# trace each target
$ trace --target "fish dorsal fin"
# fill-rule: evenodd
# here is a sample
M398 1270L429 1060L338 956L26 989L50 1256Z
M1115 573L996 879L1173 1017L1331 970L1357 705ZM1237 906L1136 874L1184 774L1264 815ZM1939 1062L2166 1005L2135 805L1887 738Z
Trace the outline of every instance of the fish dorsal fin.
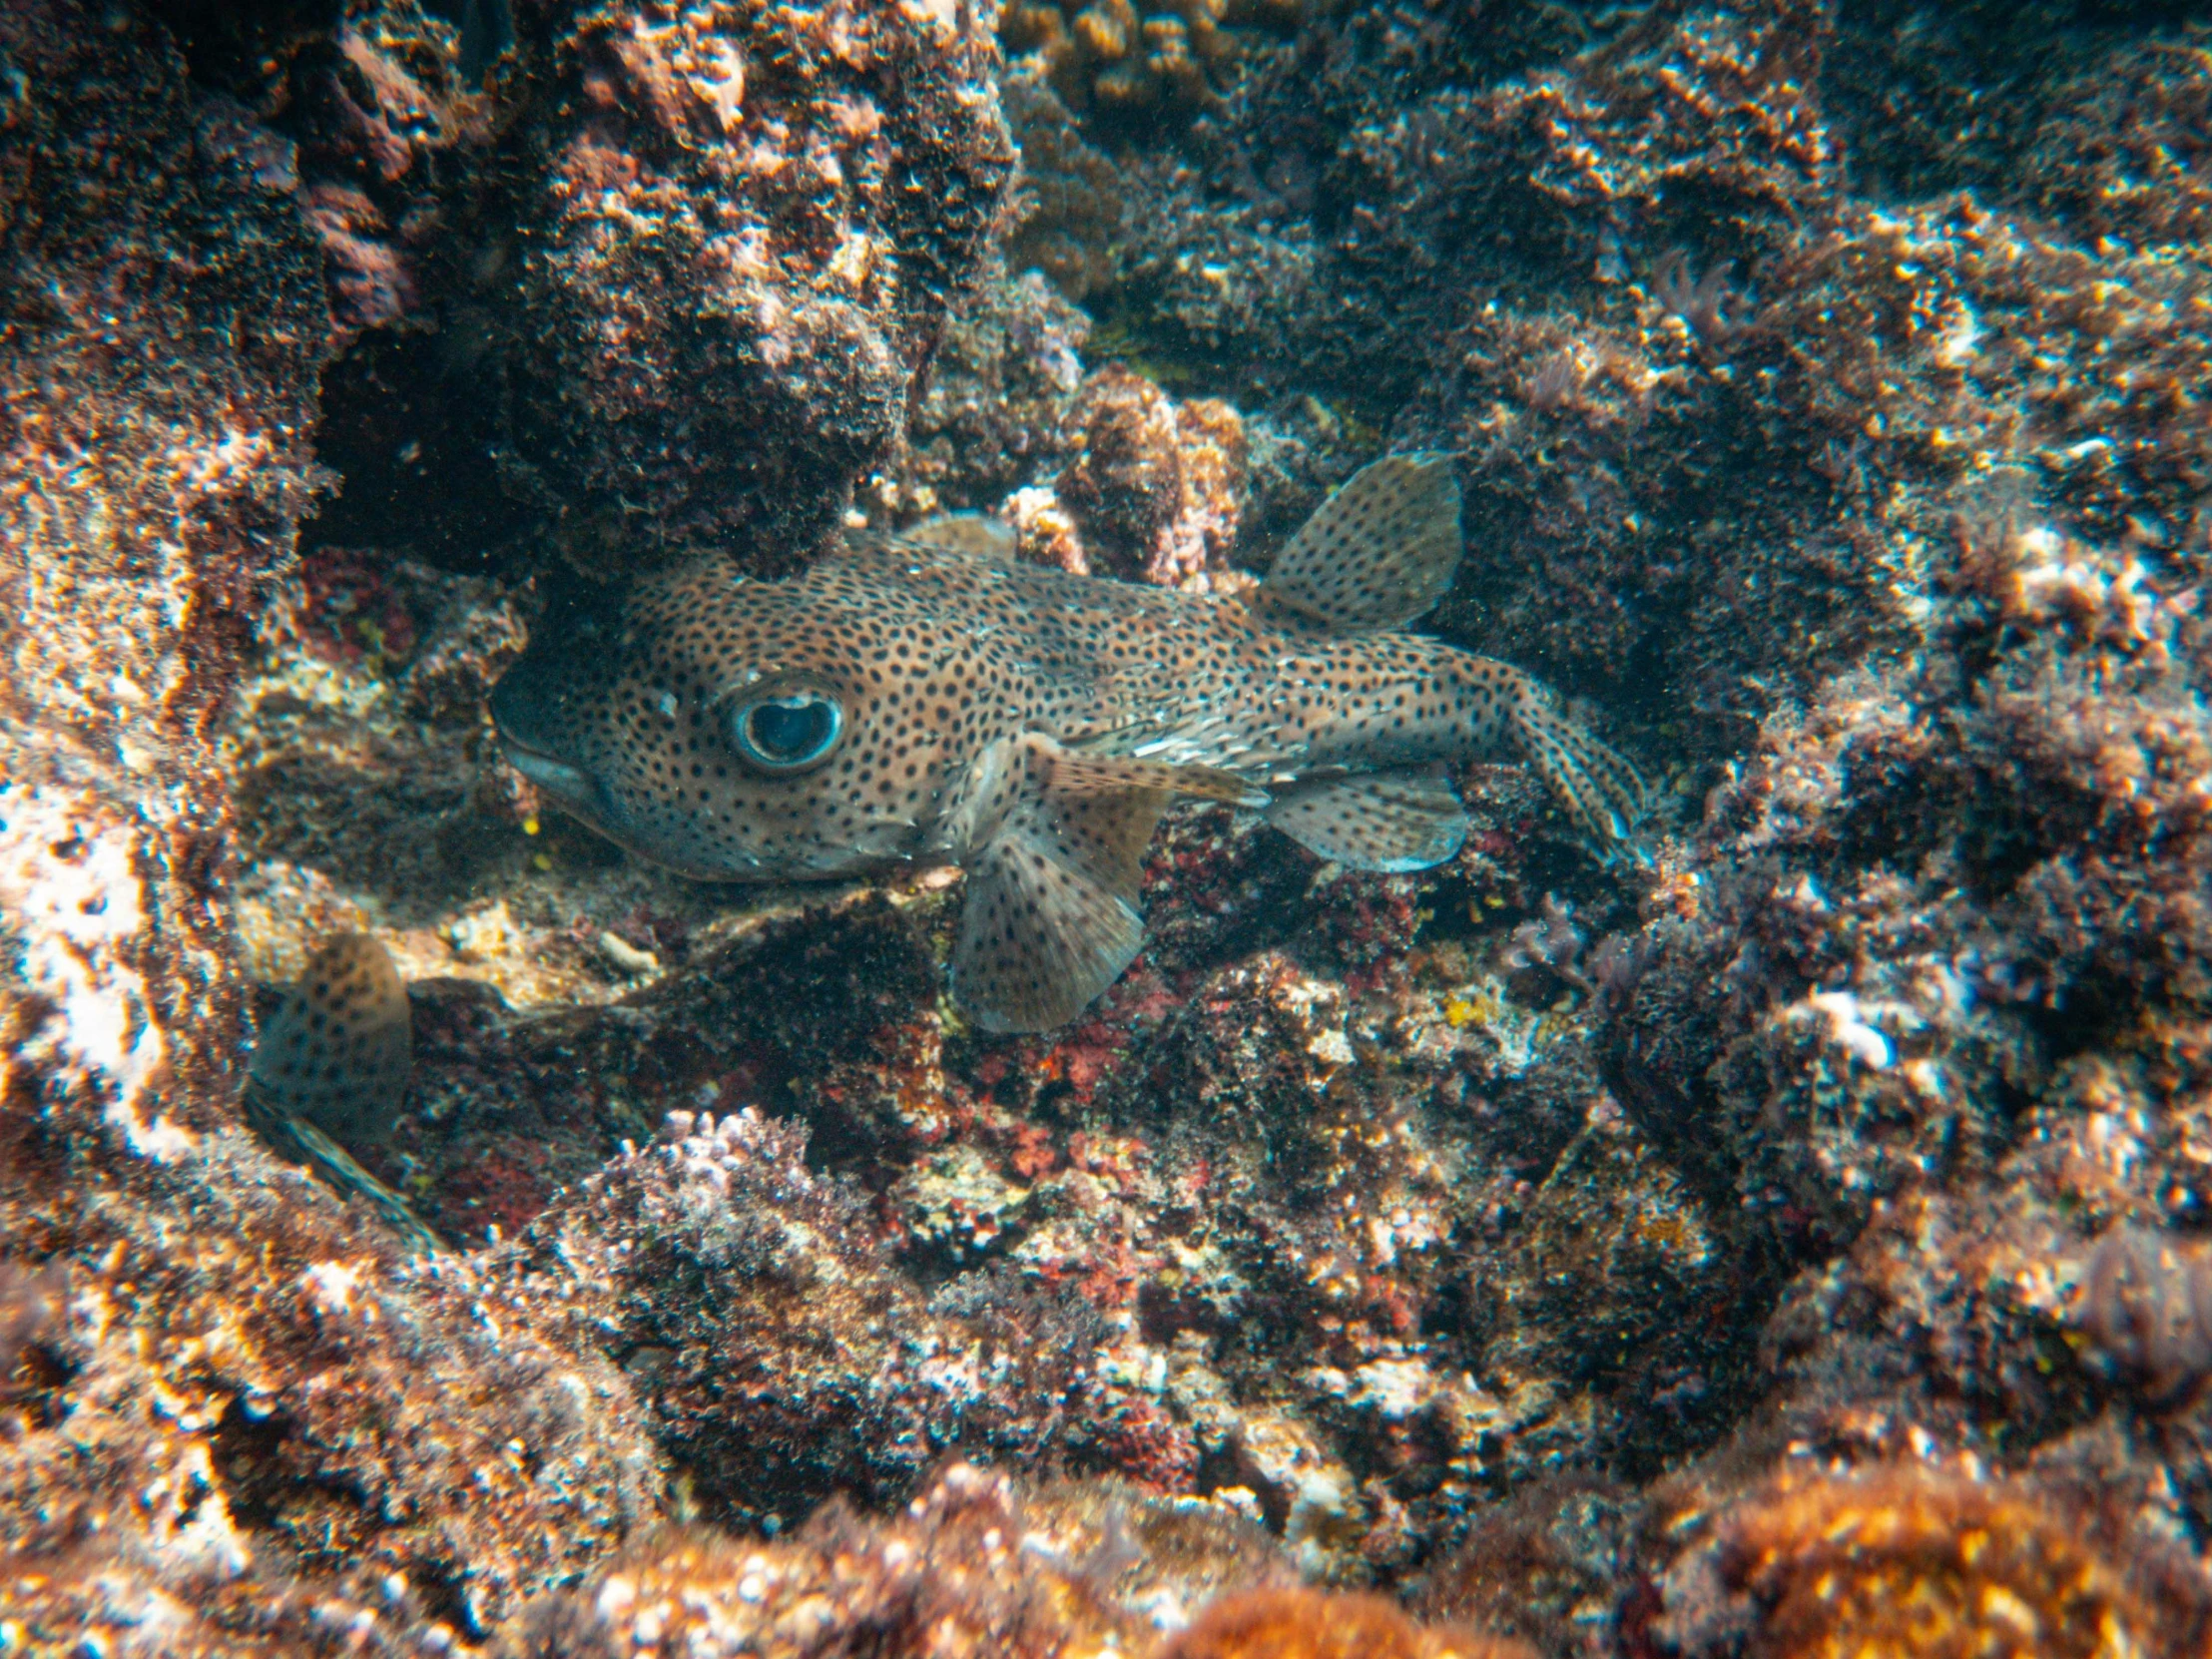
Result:
M1460 555L1459 492L1448 454L1422 453L1384 457L1365 467L1323 503L1279 554L1260 592L1268 600L1339 633L1361 633L1401 626L1431 609L1448 589Z
M891 544L925 548L1002 562L1011 562L1016 558L1017 540L1013 527L1001 520L979 512L946 513L917 523L889 537Z
M304 1119L331 1136L356 1144L380 1144L390 1136L406 1091L411 1065L411 1019L405 986L384 947L368 934L349 932L331 938L312 954L300 979L264 1029L250 1068L251 1082L278 1113Z
M1004 1032L1045 1030L1070 1020L1117 978L1142 946L1145 933L1136 908L1143 857L1165 804L1175 795L1258 803L1267 799L1232 775L1208 769L1076 754L1038 733L994 743L973 771L978 781L954 806L940 843L967 867L967 889L951 963L954 995L964 1013L984 1030Z
M1454 856L1464 841L1468 826L1460 803L1445 780L1427 772L1397 771L1307 782L1276 791L1265 820L1313 851L1355 869L1399 873L1431 867Z

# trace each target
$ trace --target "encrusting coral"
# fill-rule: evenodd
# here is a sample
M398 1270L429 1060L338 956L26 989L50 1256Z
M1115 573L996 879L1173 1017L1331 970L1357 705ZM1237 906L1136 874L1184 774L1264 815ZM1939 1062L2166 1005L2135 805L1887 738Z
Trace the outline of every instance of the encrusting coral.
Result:
M1820 1656L1924 1656L1929 1659L2004 1656L2008 1659L2116 1659L2120 1654L2197 1652L2208 1631L2201 1590L2193 1607L2162 1605L2132 1587L2121 1570L2097 1553L2077 1523L2022 1490L1916 1467L1889 1467L1846 1476L1788 1479L1733 1511L1720 1523L1719 1570L1723 1582L1755 1606L1745 1652L1763 1659L1816 1659Z

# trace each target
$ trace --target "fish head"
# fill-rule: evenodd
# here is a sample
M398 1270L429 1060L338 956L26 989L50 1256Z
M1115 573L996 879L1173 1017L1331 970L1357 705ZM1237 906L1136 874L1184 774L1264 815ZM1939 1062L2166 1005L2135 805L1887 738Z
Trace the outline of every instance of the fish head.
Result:
M929 700L914 641L919 625L884 614L882 602L824 590L821 584L751 582L717 559L648 578L611 615L572 617L544 630L492 693L491 710L509 761L564 811L641 856L702 879L823 879L908 857L921 839L917 825L941 782L947 729Z

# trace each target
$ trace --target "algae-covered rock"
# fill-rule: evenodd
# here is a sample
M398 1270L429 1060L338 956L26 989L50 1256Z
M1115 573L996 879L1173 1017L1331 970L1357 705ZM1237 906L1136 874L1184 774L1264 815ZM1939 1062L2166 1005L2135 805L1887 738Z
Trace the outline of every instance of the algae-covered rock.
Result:
M1160 1652L1733 1653L2202 1650L2212 1411L2208 633L2206 31L2175 7L701 4L84 8L38 0L0 14L0 594L10 605L0 686L0 1647L63 1652ZM529 639L588 638L597 589L694 550L782 572L836 532L976 510L978 547L1238 602L1328 490L1388 449L1452 455L1468 553L1430 628L1544 675L1651 777L1661 805L1635 846L1602 861L1512 767L1461 768L1466 844L1433 871L1369 873L1318 860L1227 806L1174 812L1146 851L1147 949L1078 1022L1025 1037L978 1032L938 993L961 892L949 870L741 894L653 870L559 816L501 759L483 700ZM347 1149L444 1239L428 1256L248 1133L239 1100L257 1025L327 938L372 935L406 983L413 1076L388 1142Z

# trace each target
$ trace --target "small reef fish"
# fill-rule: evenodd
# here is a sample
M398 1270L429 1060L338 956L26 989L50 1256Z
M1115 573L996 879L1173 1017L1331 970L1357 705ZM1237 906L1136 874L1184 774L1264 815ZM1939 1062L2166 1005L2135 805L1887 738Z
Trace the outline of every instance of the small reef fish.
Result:
M406 1093L412 1061L411 1015L405 987L386 949L370 935L347 931L329 938L310 957L300 979L266 1025L250 1066L243 1102L249 1123L276 1151L312 1166L343 1194L359 1195L419 1252L431 1252L444 1246L398 1195L359 1165L340 1143L381 1146L391 1138Z
M1543 689L1516 668L1399 630L1442 598L1460 558L1459 495L1447 456L1415 453L1373 462L1315 511L1250 600L1202 596L1031 567L1004 556L986 521L954 519L844 549L790 580L761 583L711 558L644 579L608 618L539 638L495 688L490 707L511 763L573 817L643 856L695 877L770 882L836 878L902 864L958 863L967 873L950 974L962 1013L986 1031L1040 1031L1068 1021L1111 984L1141 948L1139 869L1163 807L1176 796L1244 805L1321 855L1360 869L1409 872L1453 857L1467 827L1441 765L1514 753L1536 769L1583 831L1607 844L1622 839L1642 813L1645 788L1632 767L1555 710Z

